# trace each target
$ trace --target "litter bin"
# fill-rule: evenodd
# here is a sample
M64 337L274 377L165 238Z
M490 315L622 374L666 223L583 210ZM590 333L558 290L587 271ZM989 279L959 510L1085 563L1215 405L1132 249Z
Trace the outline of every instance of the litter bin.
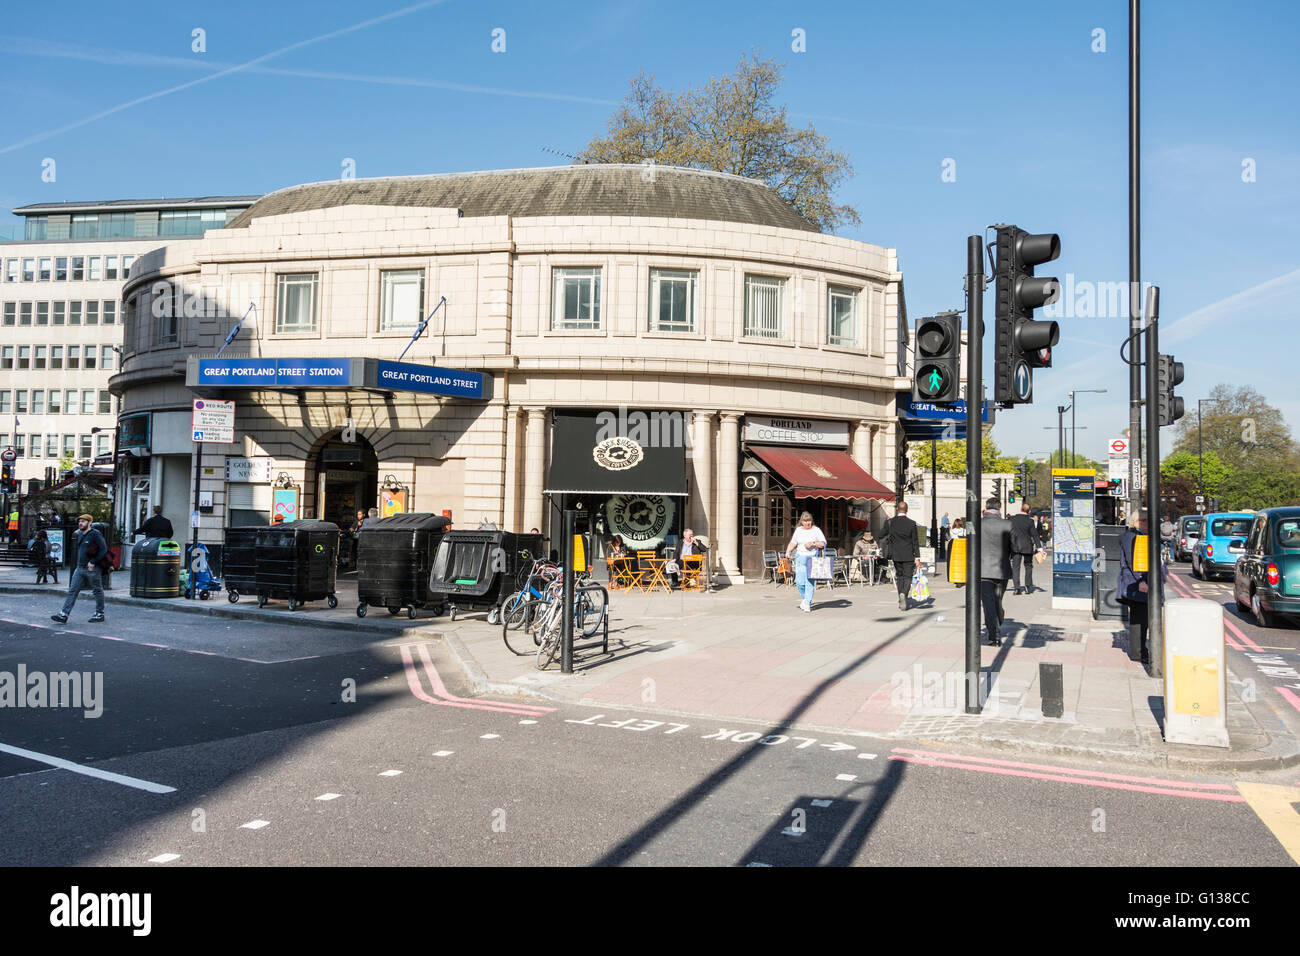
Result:
M542 557L543 539L541 535L496 531L451 531L444 534L436 552L428 586L431 594L446 601L451 620L455 620L459 609L489 610L488 624L497 624L500 605L522 584L518 579L535 558Z
M256 539L255 590L258 596L258 606L262 607L271 599L287 599L290 612L307 602L325 598L332 609L338 605L335 589L340 531L337 525L327 521L308 519L274 525L259 530Z
M180 582L181 546L171 539L150 538L135 545L132 550L130 593L131 597L158 598L178 598L181 590Z
M415 619L417 608L432 607L436 616L442 613L442 597L429 592L429 577L437 548L451 519L430 514L402 514L369 523L357 534L355 542L358 577L358 596L357 617L365 617L368 606L386 607L391 615L396 615L404 606L410 619Z
M232 527L225 530L222 552L222 578L230 603L237 603L241 594L255 594L256 582L257 535L268 526L252 526L248 527Z

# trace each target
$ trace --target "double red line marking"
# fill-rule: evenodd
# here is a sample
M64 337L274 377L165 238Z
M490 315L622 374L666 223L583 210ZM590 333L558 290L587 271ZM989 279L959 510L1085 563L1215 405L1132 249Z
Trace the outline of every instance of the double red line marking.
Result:
M912 763L1033 779L1072 783L1081 785L1153 794L1227 802L1245 802L1244 798L1230 784L1198 783L1073 769L1028 763L895 747L888 759Z
M1225 629L1230 633L1225 634L1225 643L1237 650L1249 649L1253 651L1262 653L1263 649L1230 620L1229 616L1225 611L1224 620ZM1168 579L1183 596L1188 598L1205 599L1203 595L1194 592L1180 579L1175 574L1170 574Z
M557 708L497 701L468 699L451 694L445 686L433 663L426 644L405 644L399 646L409 687L414 696L428 703L453 707L491 711L529 717L538 717L553 712ZM425 690L414 657L418 653L424 674L428 677L432 693Z

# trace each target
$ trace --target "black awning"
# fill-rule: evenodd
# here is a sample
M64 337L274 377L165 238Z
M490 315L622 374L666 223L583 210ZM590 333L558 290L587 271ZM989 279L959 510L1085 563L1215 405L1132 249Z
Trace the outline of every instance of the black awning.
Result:
M544 493L686 495L686 443L689 439L689 412L557 412L553 416L551 463Z

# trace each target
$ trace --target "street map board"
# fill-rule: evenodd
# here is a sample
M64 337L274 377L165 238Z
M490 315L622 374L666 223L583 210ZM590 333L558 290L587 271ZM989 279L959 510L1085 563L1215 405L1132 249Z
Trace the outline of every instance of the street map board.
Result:
M1095 552L1095 472L1090 469L1052 469L1053 600L1053 607L1092 607L1092 571Z

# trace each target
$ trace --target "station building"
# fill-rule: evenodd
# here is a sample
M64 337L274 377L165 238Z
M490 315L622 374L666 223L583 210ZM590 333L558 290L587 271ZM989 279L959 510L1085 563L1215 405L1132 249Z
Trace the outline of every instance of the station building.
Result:
M136 434L148 433L150 443L124 465L152 477L150 493L179 527L196 511L200 540L219 543L226 526L268 522L273 511L349 524L358 507L450 513L457 527L474 527L485 519L510 530L557 532L560 508L577 507L584 528L635 547L653 546L691 527L710 542L714 566L733 581L761 576L763 550L784 549L800 510L811 510L833 544L848 545L851 530L884 520L878 504L896 497L897 393L905 388L908 334L902 279L895 250L819 233L761 182L723 174L663 167L581 166L325 182L273 191L198 240L157 247L138 257L123 291L123 362L109 382ZM193 441L195 399L235 404L232 441Z

